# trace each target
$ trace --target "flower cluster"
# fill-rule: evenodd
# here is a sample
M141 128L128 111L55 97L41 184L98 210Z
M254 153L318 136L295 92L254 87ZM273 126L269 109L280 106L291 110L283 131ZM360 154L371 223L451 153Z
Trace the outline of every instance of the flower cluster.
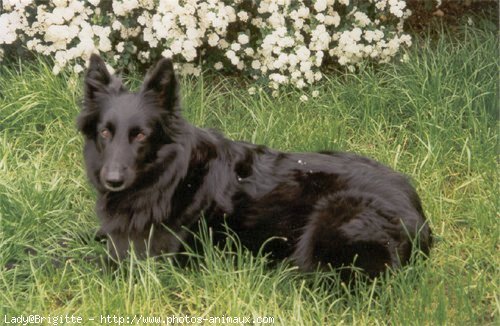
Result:
M201 67L211 66L218 70L241 71L254 78L267 80L271 88L278 89L280 85L289 84L302 88L321 79L323 75L322 69L328 63L336 63L351 69L364 61L387 62L397 54L402 46L411 46L411 38L403 32L403 22L411 13L404 0L315 0L311 1L273 0L250 1L244 0L117 0L110 1L94 0L55 0L47 3L31 0L4 0L0 22L0 47L23 45L35 52L54 56L54 73L69 65L77 72L83 71L83 65L93 52L100 52L117 65L124 66L136 60L146 64L162 56L173 58L184 74L199 74Z

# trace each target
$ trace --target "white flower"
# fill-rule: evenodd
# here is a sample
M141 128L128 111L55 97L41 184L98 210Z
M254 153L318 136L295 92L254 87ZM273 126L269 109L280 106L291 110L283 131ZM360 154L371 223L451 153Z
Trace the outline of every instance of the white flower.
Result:
M380 10L384 10L387 4L387 0L380 0L376 2L375 7Z
M122 25L120 21L117 20L113 21L113 22L111 26L113 30L120 30L122 27Z
M226 56L228 59L232 59L236 57L236 53L232 50L228 50L227 52L226 50Z
M241 45L238 43L233 43L230 48L234 51L239 51L241 49Z
M306 46L301 46L296 52L296 54L299 60L303 61L308 59L310 56L310 50L305 47Z
M297 12L299 16L299 17L303 17L304 18L308 17L310 12L308 7L302 6L302 8L301 6Z
M218 46L222 49L227 49L225 48L229 47L229 43L224 39L220 39L218 43Z
M67 0L53 0L53 4L54 4L56 8L63 7L65 7L67 4Z
M287 77L283 75L276 73L272 73L274 74L269 75L270 80L274 81L278 84L283 84L287 82Z
M407 46L411 46L412 43L411 36L407 34L403 34L399 39L401 43L405 43Z
M71 28L67 26L63 25L53 25L48 27L47 31L44 38L48 42L52 42L57 44L61 42L64 44L72 39L77 36L79 30L75 27Z
M59 65L55 64L52 70L52 71L54 75L58 75L60 73L61 69L61 67Z
M235 66L239 66L240 64L240 59L237 57L232 57L234 58L230 59L231 63Z
M218 62L214 64L214 68L217 70L219 70L223 69L223 65L222 62L218 61L220 62Z
M124 50L124 42L121 42L117 44L116 47L116 51L120 53L122 53Z
M249 41L249 37L245 34L240 34L238 37L238 42L243 45L248 43Z
M180 73L183 75L188 75L199 76L201 72L201 69L193 64L191 63L188 63L180 65Z
M140 25L144 26L147 25L148 22L146 17L143 15L142 15L138 17L137 21Z
M319 25L312 31L311 36L311 43L309 47L310 49L315 50L324 50L328 49L330 40L331 38L329 34L326 29L326 26L321 24L322 25Z
M314 4L314 9L318 12L322 12L322 11L326 10L327 5L327 1L325 0L316 0Z
M389 11L394 15L397 17L402 17L403 15L403 10L406 6L406 3L403 1L393 0L389 0L390 9Z
M182 40L176 40L171 44L170 49L174 54L178 54L181 53L182 49Z
M150 56L150 53L147 51L140 51L138 54L138 59L142 62L144 63L148 61Z
M300 96L299 100L302 102L306 102L308 101L308 97L304 94L305 95Z
M360 27L364 27L370 24L371 22L371 21L365 13L357 11L357 12L354 13L354 17Z
M244 51L246 55L251 57L254 56L255 52L252 48L249 47L244 50Z
M217 34L213 33L209 35L208 40L208 44L213 47L216 47L219 41L219 36Z
M109 38L104 37L99 39L98 49L103 52L107 52L111 51L112 47L111 42L109 39Z
M195 28L188 28L186 32L186 37L190 40L194 40L198 38L199 36L199 31Z
M318 90L314 90L311 95L312 95L313 98L315 98L319 96L319 91Z
M248 13L244 11L240 11L237 15L240 20L244 22L247 22L248 18L249 18Z
M173 52L171 50L167 49L165 50L160 54L164 57L167 58L168 58L168 59L173 57Z
M196 48L194 42L193 42L189 40L185 40L183 44L183 49L182 54L188 63L189 62L193 61L197 56L197 53Z
M135 9L139 7L139 4L137 0L122 0L122 2L113 1L112 6L114 14L118 16L125 16L131 12Z
M76 74L78 74L84 70L83 66L78 64L74 65L73 69Z
M325 15L321 13L320 13L315 16L316 20L317 20L321 23L324 23L325 19Z

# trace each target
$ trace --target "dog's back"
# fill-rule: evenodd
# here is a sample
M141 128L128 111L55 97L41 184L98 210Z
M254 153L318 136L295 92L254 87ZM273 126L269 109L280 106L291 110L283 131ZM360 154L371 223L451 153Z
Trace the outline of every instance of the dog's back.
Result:
M223 160L212 165L215 169L220 168L231 181L225 189L231 189L231 209L226 211L227 216L213 215L212 227L216 227L223 221L238 234L242 244L256 252L262 250L277 259L290 258L303 270L314 270L318 265L338 267L351 264L356 258L356 265L362 268L371 276L375 276L389 267L398 267L408 262L414 248L419 248L427 255L431 244L430 230L426 222L418 195L404 176L370 159L347 153L283 153L253 145L236 143L233 153L239 153L228 163ZM207 182L218 182L207 177Z

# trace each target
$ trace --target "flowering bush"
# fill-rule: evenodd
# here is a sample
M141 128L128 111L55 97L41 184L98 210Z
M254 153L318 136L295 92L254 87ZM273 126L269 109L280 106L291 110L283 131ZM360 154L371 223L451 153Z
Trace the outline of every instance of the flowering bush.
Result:
M364 61L387 62L396 55L402 46L411 44L411 37L403 32L403 22L411 13L404 0L264 0L260 1L240 0L118 0L111 1L91 0L56 0L48 2L29 0L4 0L0 21L0 47L24 45L31 51L54 57L54 74L70 64L76 72L82 71L85 62L93 51L104 55L117 66L127 66L138 60L145 64L161 56L172 57L184 74L199 74L201 67L209 65L218 70L238 70L256 79L265 77L271 87L277 89L282 84L290 84L301 88L322 78L321 68L328 63L337 63L350 69ZM3 52L0 48L0 61Z

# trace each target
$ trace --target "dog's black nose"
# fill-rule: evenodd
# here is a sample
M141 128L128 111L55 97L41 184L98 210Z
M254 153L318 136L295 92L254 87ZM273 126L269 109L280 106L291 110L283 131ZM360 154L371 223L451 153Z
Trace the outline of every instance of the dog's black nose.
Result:
M124 179L122 174L118 172L109 172L106 176L104 181L105 183L106 188L113 191L121 190L121 189L124 184Z

